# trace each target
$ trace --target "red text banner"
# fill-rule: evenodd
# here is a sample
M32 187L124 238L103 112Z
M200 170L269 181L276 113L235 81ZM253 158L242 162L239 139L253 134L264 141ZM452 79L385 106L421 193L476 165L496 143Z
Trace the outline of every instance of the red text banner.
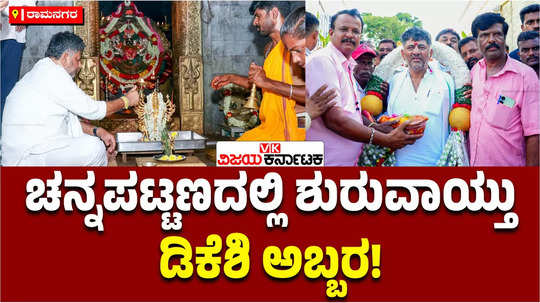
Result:
M34 7L30 6L12 6L9 10L9 23L16 25L39 24L45 25L48 24L57 25L61 24L76 25L80 25L84 24L84 20L83 7L77 6L38 6Z
M369 168L146 168L1 168L1 301L311 301L334 300L361 301L539 301L539 174L536 168Z

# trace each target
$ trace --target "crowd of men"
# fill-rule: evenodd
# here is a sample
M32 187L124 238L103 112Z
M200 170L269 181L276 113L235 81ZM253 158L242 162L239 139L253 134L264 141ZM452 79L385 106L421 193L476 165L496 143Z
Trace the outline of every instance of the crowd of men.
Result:
M306 66L306 87L309 95L323 85L337 92L336 103L319 118L314 120L306 135L306 140L319 140L325 142L325 164L336 166L354 166L366 142L396 149L396 166L435 166L441 155L450 131L448 116L455 101L455 82L447 69L432 58L433 50L431 35L423 29L415 27L406 30L401 37L401 53L407 68L396 69L391 79L381 85L385 114L402 114L423 115L429 118L423 135L409 135L403 132L412 126L406 124L394 129L375 123L366 122L362 115L360 100L366 93L364 89L377 64L396 48L396 42L390 39L382 39L375 50L362 40L362 31L365 25L361 15L356 9L339 11L330 18L330 41L326 47L313 51L313 41L306 51L308 55ZM460 35L451 28L444 29L435 36L435 41L445 44L461 55L470 70L472 90L465 93L472 101L468 147L471 166L538 166L539 160L540 109L539 93L539 54L540 10L538 4L532 4L522 9L520 13L522 31L517 40L518 48L509 53L506 41L509 26L500 14L486 13L477 16L471 26L472 36L461 39ZM318 21L311 13L306 13L306 30L309 35L318 31Z

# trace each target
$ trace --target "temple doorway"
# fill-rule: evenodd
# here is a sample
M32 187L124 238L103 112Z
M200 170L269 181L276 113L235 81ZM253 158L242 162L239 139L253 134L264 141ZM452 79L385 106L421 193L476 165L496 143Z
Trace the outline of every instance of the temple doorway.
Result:
M172 128L203 133L203 104L202 73L203 69L201 40L200 5L199 1L161 2L157 6L154 1L104 1L96 2L78 1L77 5L83 6L85 13L85 25L75 27L75 33L82 37L87 46L83 55L83 66L77 80L80 86L97 100L112 100L122 95L123 91L131 85L143 85L145 93L150 93L156 86L164 95L169 94L176 105L177 111L174 116ZM135 114L130 109L115 114L111 117L99 122L101 126L113 132L128 132L137 130Z

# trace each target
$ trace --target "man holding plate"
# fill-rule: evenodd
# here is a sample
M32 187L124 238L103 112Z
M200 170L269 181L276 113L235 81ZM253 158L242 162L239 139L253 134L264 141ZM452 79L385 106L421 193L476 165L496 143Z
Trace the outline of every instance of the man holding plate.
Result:
M447 140L449 134L448 117L450 108L454 101L455 84L451 76L439 69L437 64L433 64L433 69L428 63L433 53L430 34L421 28L413 27L404 32L400 39L403 45L401 53L409 68L400 71L393 76L389 82L388 114L410 114L423 119L415 123L420 133L425 125L424 135L413 144L396 151L396 166L436 166ZM427 123L419 122L427 118Z

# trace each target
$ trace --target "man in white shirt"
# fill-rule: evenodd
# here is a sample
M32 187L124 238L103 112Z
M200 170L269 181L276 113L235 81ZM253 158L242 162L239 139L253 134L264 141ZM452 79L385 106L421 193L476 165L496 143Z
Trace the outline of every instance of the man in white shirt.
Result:
M101 128L79 121L78 116L92 120L99 120L113 113L138 103L138 92L134 87L124 96L109 102L96 101L82 91L72 79L81 68L80 55L84 49L84 43L81 38L71 32L60 32L52 37L44 58L37 62L34 66L15 86L7 98L2 123L2 164L9 166L100 166L107 165L107 153L114 154L116 143L113 135Z
M446 73L437 68L438 62L432 64L435 68L430 67L428 63L432 55L430 34L421 28L413 27L403 33L401 40L403 47L402 54L409 67L395 74L389 82L388 114L397 114L422 115L428 117L424 135L413 144L396 151L396 166L435 166L441 155L449 133L448 118L449 111L454 99L455 84L452 78Z
M15 84L19 79L22 56L26 40L26 26L22 25L9 25L9 6L35 6L36 1L32 0L9 0L9 5L3 8L1 14L0 36L1 44L1 75L2 83L0 95L1 102L0 115L1 116L5 102L7 96L13 88Z

